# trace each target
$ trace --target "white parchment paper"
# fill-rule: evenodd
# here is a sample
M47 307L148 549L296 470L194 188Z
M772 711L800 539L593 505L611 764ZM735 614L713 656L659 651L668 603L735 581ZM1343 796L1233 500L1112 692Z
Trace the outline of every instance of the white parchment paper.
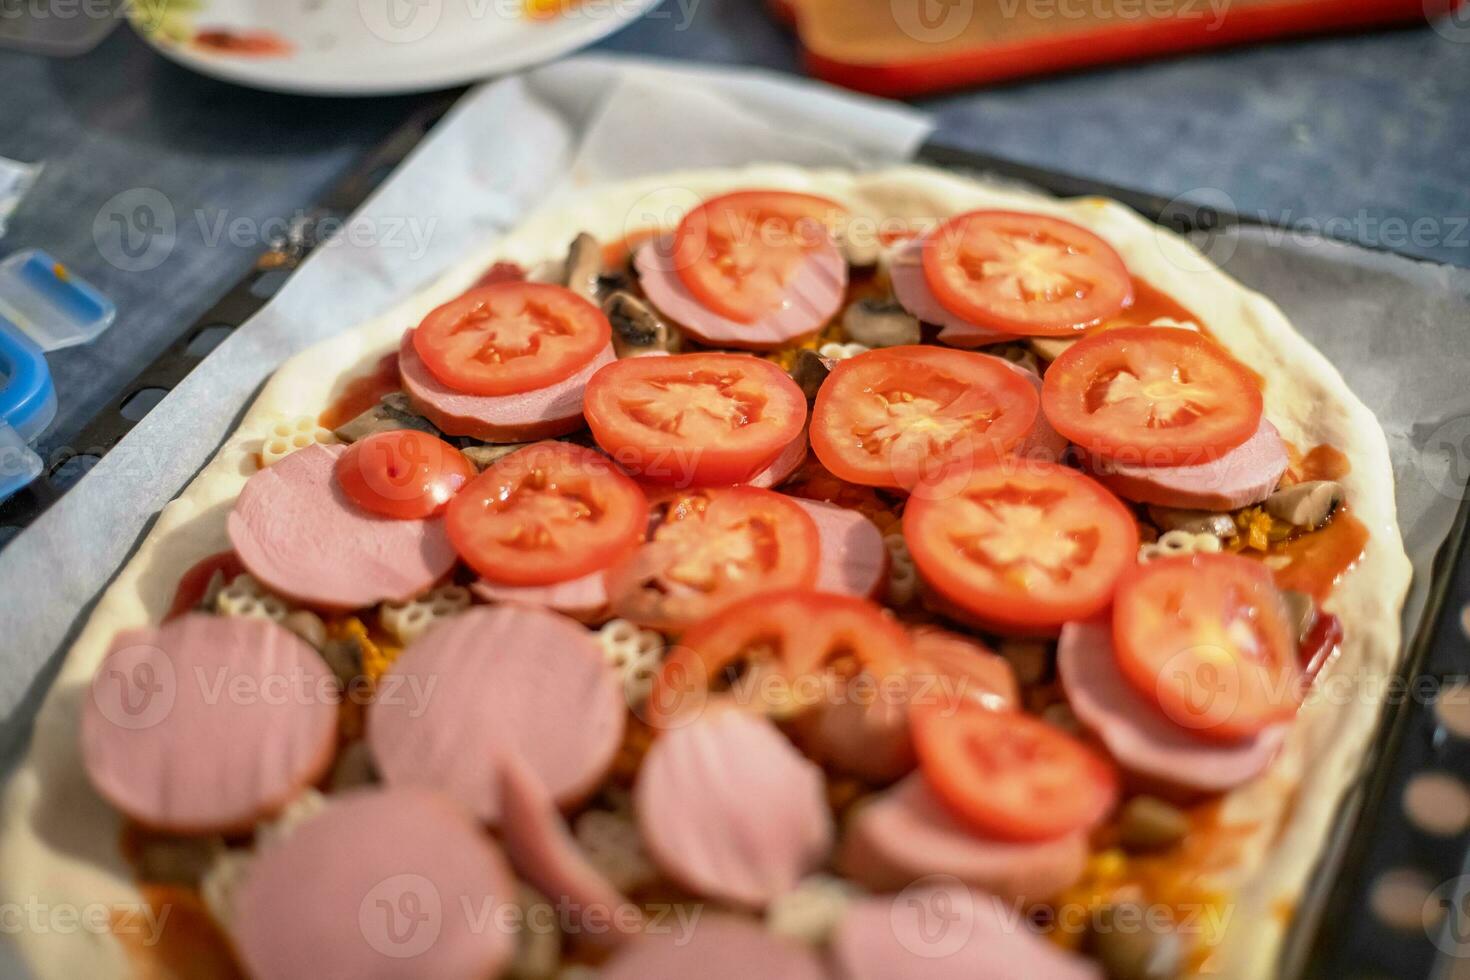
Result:
M583 186L674 169L777 161L816 166L875 167L909 160L932 127L926 117L913 110L766 73L692 68L650 61L588 56L484 85L469 93L360 210L337 240L318 249L265 308L237 330L62 499L0 553L0 772L7 772L19 756L33 714L71 637L159 509L174 497L215 451L264 379L290 355L390 306L439 274L467 250L513 228L529 211Z

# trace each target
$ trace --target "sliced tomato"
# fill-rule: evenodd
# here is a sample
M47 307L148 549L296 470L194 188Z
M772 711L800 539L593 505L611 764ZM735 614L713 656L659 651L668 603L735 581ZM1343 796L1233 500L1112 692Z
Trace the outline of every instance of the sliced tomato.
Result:
M340 487L351 500L366 510L386 516L403 519L426 518L440 512L475 475L475 468L459 450L438 438L418 430L397 430L373 434L351 444L337 460L335 474Z
M1034 426L1040 407L1035 389L1025 376L998 358L972 352L925 346L900 346L868 351L838 363L820 388L815 402L810 430L811 445L823 465L835 476L853 483L918 491L984 461L994 460L1016 447Z
M611 329L608 319L596 305L568 289L556 285L521 281L503 281L473 289L430 312L413 334L414 348L438 380L461 393L486 396L508 395L546 387L574 375L610 343Z
M725 487L683 492L666 491L650 504L648 538L633 554L608 570L607 589L613 613L641 625L659 629L681 630L744 597L767 590L811 586L817 571L820 542L815 524L799 505L778 493L749 487Z
M701 709L711 694L727 696L739 706L787 716L866 696L879 696L875 682L860 687L853 679L865 673L870 681L898 675L907 664L912 644L904 628L870 600L803 589L759 593L729 605L688 630L664 662L649 700L646 721L657 726L668 726L691 710Z
M1142 694L1159 705L1171 720L1205 738L1227 741L1247 737L1295 715L1304 694L1303 674L1286 607L1264 564L1232 554L1197 554L1158 560L1137 566L1117 585L1113 621L1115 653L1122 675Z
M1100 237L1071 222L1037 214L1003 211L977 211L957 216L925 236L922 261L926 283L944 308L973 323L1005 334L1063 336L1074 334L1120 312L1133 301L1132 278L1118 253Z
M912 631L913 655L909 673L915 681L914 698L922 697L924 683L929 682L936 703L952 704L967 701L992 710L1017 710L1020 704L1020 693L1015 674L1008 661L975 640L954 632L925 625Z
M1053 427L1087 452L1121 463L1140 466L1177 466L1209 462L1245 442L1258 428L1262 412L1262 393L1249 371L1195 331L1173 328L1136 327L1105 330L1079 341L1058 357L1043 375L1042 408Z
M747 354L698 353L617 360L600 369L588 383L584 399L584 414L596 440L621 466L649 482L687 487L725 485L743 481L759 472L799 436L806 416L806 399L792 378L776 364Z
M505 585L545 585L571 580L604 568L626 554L641 539L646 524L647 500L640 486L603 456L591 449L560 442L542 442L513 453L491 465L454 498L446 514L446 527L452 543L465 562L485 579Z
M1052 635L1066 622L1088 618L1108 605L1118 578L1137 562L1138 528L1130 512L1099 483L1073 470L1048 462L1011 460L976 469L965 482L950 487L947 495L910 499L903 517L903 535L923 581L943 598L989 628L1005 632Z
M812 195L780 191L765 190L736 192L707 200L684 216L675 233L673 246L676 274L700 303L726 319L748 324L781 307L788 285L810 250L829 240L829 230L845 214L841 206L830 200Z
M1087 830L1102 821L1114 807L1119 791L1119 777L1111 763L1076 739L1033 716L1013 711L992 711L970 702L952 710L911 707L910 717L916 752L925 782L953 814L984 836L1014 841L1040 841Z
M163 620L168 622L192 610L201 604L209 591L210 585L218 574L225 584L244 572L244 567L232 549L208 556L197 563L184 573L176 589L172 603Z

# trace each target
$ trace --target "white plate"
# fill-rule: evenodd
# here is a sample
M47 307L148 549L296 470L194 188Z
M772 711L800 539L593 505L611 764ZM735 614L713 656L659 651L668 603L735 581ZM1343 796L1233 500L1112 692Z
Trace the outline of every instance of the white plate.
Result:
M539 19L526 15L526 4L551 4L557 0L139 0L129 5L129 21L150 44L172 60L205 74L260 89L316 94L357 95L402 93L454 86L549 60L597 41L657 6L662 0L574 0L569 9ZM268 51L224 50L212 37L263 43Z

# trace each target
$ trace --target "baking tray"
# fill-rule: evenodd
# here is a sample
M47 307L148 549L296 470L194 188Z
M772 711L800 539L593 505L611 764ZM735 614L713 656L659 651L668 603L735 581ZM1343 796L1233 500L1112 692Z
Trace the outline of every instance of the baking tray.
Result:
M1396 801L1412 775L1434 768L1470 773L1470 745L1443 738L1431 705L1408 700L1391 707L1365 766L1366 778L1354 787L1315 877L1315 888L1300 904L1280 963L1280 975L1324 977L1449 976L1456 959L1431 941L1429 930L1390 930L1371 915L1372 885L1384 870L1408 865L1449 879L1466 867L1467 840L1464 832L1447 838L1428 838L1409 823ZM94 418L70 444L85 447L78 455L100 458L120 441L142 416L130 418L122 408L138 390L175 387L209 351L198 342L206 334L216 342L255 313L317 244L315 229L324 219L343 219L360 205L454 103L459 93L445 93L427 102L258 260L250 274L179 335L175 343L119 392L111 407ZM1117 199L1149 219L1183 234L1207 238L1229 232L1234 226L1285 229L1263 220L929 142L919 150L918 161L947 169L1031 185L1059 196L1094 195ZM1436 555L1424 610L1406 634L1407 651L1399 675L1410 679L1424 672L1440 680L1465 674L1466 656L1456 656L1457 611L1470 594L1470 564L1462 559L1470 504L1461 493L1461 504L1448 539ZM55 459L32 487L0 505L0 527L25 528L61 496L72 482L78 459Z

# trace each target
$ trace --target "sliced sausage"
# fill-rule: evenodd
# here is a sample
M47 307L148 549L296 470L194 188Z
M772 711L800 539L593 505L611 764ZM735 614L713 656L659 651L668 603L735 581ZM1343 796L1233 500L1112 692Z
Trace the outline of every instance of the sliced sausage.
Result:
M809 514L817 528L820 540L819 569L814 587L822 591L873 598L886 586L889 557L881 532L873 522L860 512L823 502L800 498L790 498Z
M161 626L118 633L92 681L91 696L83 699L80 741L84 765L94 788L120 811L150 828L180 833L244 831L280 809L324 773L332 761L340 690L330 668L308 644L280 625L262 618L229 618L189 612Z
M633 795L641 834L652 858L666 874L694 893L748 907L761 907L791 887L825 858L831 846L832 828L822 771L801 756L769 720L734 709L707 709L699 719L660 736L646 755Z
M290 834L265 846L248 866L235 898L231 934L246 971L257 980L433 978L474 980L497 975L514 956L515 936L501 926L503 906L515 901L515 882L499 850L462 809L444 796L417 788L359 790L332 797L323 811L298 825Z
M1054 429L1043 412L1038 412L1032 430L1011 454L1024 459L1038 459L1048 462L1060 463L1064 461L1069 445L1068 440ZM1007 360L1008 366L1024 375L1033 385L1040 397L1043 383L1041 376L1034 371Z
M576 579L545 586L508 586L483 580L473 583L469 588L476 596L489 602L512 602L552 609L585 623L599 622L607 617L609 600L605 585L605 574L601 569Z
M828 241L813 249L788 283L782 307L748 324L730 320L700 304L675 272L673 250L667 238L646 243L638 249L634 261L644 293L659 311L697 339L713 346L758 350L773 349L818 330L842 309L847 281L847 265L836 245Z
M831 939L831 956L838 980L1021 980L1101 980L1102 972L1088 960L1064 951L1031 930L1023 911L994 896L969 891L961 885L936 883L904 892L895 898L872 897L849 904Z
M571 807L599 788L621 743L627 711L619 680L590 631L567 617L536 607L505 604L472 607L411 643L379 681L367 718L367 739L379 771L389 785L423 785L447 792L487 824L498 825L501 818L500 769L507 756L520 756L543 781L558 805Z
M922 322L936 325L941 328L937 338L941 342L961 347L976 347L1015 339L1012 335L974 324L951 312L940 303L928 286L922 267L922 254L923 240L919 239L902 246L894 255L890 263L891 283L895 296L902 306Z
M458 559L440 518L401 519L370 513L349 499L335 478L335 465L345 446L313 445L295 452L249 477L226 522L230 541L244 568L269 590L308 605L336 609L358 609L386 601L404 601L428 589L451 570Z
M448 435L463 436L494 443L517 443L549 438L575 431L583 427L582 406L586 384L597 370L616 359L611 343L578 372L555 384L530 391L500 396L472 395L457 391L438 380L419 356L412 341L413 330L408 330L400 344L399 367L402 384L415 410Z
M1190 792L1217 793L1238 786L1262 772L1275 756L1289 730L1289 723L1277 725L1237 744L1202 740L1170 720L1162 711L1130 686L1116 666L1110 626L1106 622L1068 623L1061 631L1057 664L1061 682L1071 708L1083 725L1094 732L1122 768L1152 785Z
M1210 462L1187 466L1147 467L1094 459L1090 467L1097 479L1120 496L1138 502L1168 507L1214 511L1233 510L1264 501L1277 486L1288 465L1287 449L1277 429L1263 416L1255 434L1243 444Z
M1019 843L983 838L955 819L926 785L921 773L915 772L870 801L861 804L851 816L838 852L837 867L846 875L876 891L900 890L929 875L948 875L1009 902L1036 902L1055 896L1081 879L1089 855L1085 832L1037 843Z
M501 772L502 834L507 854L519 875L545 895L556 909L564 909L578 924L578 934L598 943L622 941L642 930L643 915L583 856L539 776L522 759L512 756L506 758Z
M908 708L911 698L943 706L969 699L995 711L1015 708L1020 696L1016 678L1008 662L967 637L938 628L924 627L912 631L911 667L906 678L887 678L873 685L873 698L852 698L812 708L791 721L791 730L809 756L842 773L880 784L894 781L914 769L916 762L908 725Z
M809 447L807 426L803 426L801 433L779 453L765 468L745 482L751 486L766 489L777 487L791 477L806 461Z
M600 980L752 980L828 980L817 954L805 946L772 934L756 922L726 914L706 912L688 920L672 922L664 932L646 936L620 950L598 973Z

